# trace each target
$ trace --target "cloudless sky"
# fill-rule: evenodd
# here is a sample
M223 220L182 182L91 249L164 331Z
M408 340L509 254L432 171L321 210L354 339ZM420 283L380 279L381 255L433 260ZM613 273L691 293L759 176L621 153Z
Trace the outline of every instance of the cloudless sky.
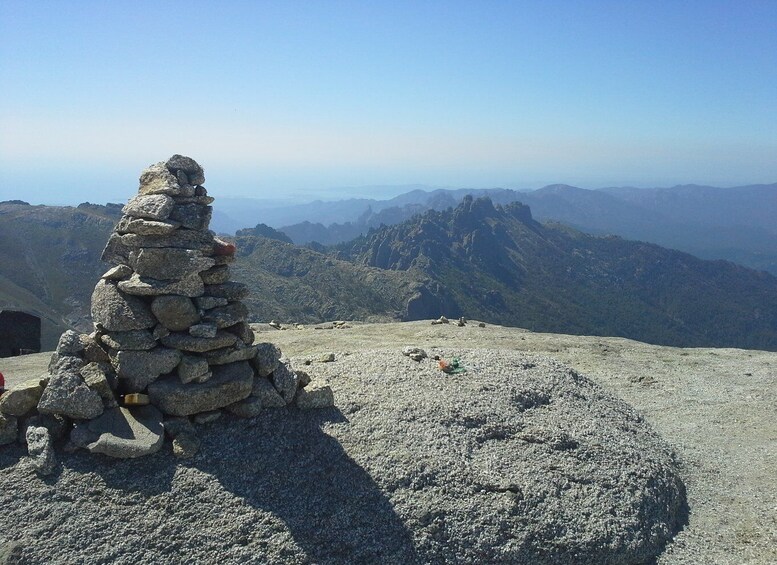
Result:
M777 1L470 1L281 1L0 1L0 200L19 198L35 203L123 202L133 195L141 168L177 153L193 156L204 166L212 195L275 198L384 196L365 186L425 183L433 186L537 188L548 183L566 183L591 188L616 185L657 186L692 183L726 186L777 181Z

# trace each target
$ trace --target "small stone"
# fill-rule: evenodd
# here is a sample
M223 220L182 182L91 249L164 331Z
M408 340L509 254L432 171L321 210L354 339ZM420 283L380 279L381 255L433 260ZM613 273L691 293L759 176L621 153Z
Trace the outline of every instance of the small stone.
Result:
M157 324L154 328L152 334L154 338L158 340L169 335L171 331L165 327L161 324Z
M214 259L203 256L201 251L177 248L143 248L136 252L131 252L129 258L131 266L139 277L146 277L159 280L179 280L208 269L214 265Z
M44 427L38 427L32 426L27 428L26 435L26 442L30 459L34 468L39 475L49 475L56 470L57 462L48 429Z
M26 443L26 430L30 427L43 427L48 430L51 440L54 442L64 438L69 428L69 424L68 419L60 415L40 414L35 415L25 419L20 426L20 440Z
M487 327L485 326L487 325L483 322L479 322L478 325L478 327L483 328Z
M333 352L329 352L323 354L318 357L317 361L323 363L334 362L335 360L335 355Z
M132 330L124 332L107 332L100 337L101 342L110 348L118 350L149 350L156 346L157 342L149 330L144 329L142 330Z
M271 320L268 324L268 326L272 327L272 328L280 330L281 328L281 324L275 320Z
M104 348L100 345L99 338L101 334L97 332L88 335L82 334L82 341L84 344L84 349L83 356L86 362L111 363L108 355Z
M182 384L178 378L169 376L160 378L149 386L149 394L152 404L158 407L166 414L177 416L186 416L222 408L245 398L251 394L253 383L253 372L247 362L240 362L213 368L213 376L207 382Z
M197 377L192 381L195 383L202 383L206 382L211 378L212 378L213 373L209 369L209 371L202 375Z
M168 336L162 338L161 341L165 346L180 350L194 352L203 352L230 346L237 342L237 337L233 334L223 331L219 331L214 338L204 338L191 336L187 333L172 333Z
M188 329L200 321L200 316L197 309L191 299L185 296L169 295L155 297L151 304L151 311L159 322L166 328L171 331L183 331Z
M163 424L166 435L172 438L176 437L182 433L188 433L194 435L196 434L196 430L188 417L174 417L164 420Z
M103 402L98 393L87 387L80 375L76 371L61 370L53 374L38 403L38 412L45 414L60 414L75 419L92 419L102 414L104 409Z
M200 424L206 424L211 423L219 419L222 414L220 410L214 410L196 414L193 418L195 423Z
M205 285L205 290L204 294L211 296L225 298L231 301L239 300L245 297L248 293L248 289L245 284L232 281L221 284L213 285Z
M295 402L298 408L302 410L334 407L334 397L330 386L314 382L304 389L299 389L296 395Z
M195 303L200 310L208 310L217 307L222 306L226 306L229 302L226 298L209 296L202 296L200 297L194 298Z
M96 441L87 445L86 449L93 453L100 453L117 458L133 458L148 455L154 453L160 449L164 440L164 429L162 423L162 414L153 406L139 406L131 409L119 407L108 410L100 417L88 423L88 430L99 437Z
M100 280L95 287L91 300L91 313L93 321L101 327L108 331L125 331L150 328L156 324L156 320L147 304L143 300L133 296L128 296L122 293L112 281Z
M204 286L200 277L195 273L185 277L180 280L160 280L148 277L142 277L136 273L129 279L118 283L118 289L129 295L142 296L175 295L190 297L194 297L202 295L204 291Z
M427 357L427 353L423 349L416 347L408 346L403 349L403 355L410 357L413 360L418 362Z
M228 266L224 265L218 265L200 273L200 275L206 285L222 284L229 281L230 271Z
M160 375L169 373L178 365L182 356L180 352L175 349L169 349L162 346L148 351L117 351L112 358L112 363L124 390L128 392L142 392L148 385L156 380Z
M183 355L177 369L178 376L181 382L185 384L205 375L209 372L209 368L208 361L202 357L190 355Z
M112 264L123 264L127 262L129 254L131 250L123 241L123 236L115 232L112 232L101 255L101 261Z
M38 379L26 381L8 390L0 396L0 412L9 416L22 416L36 408L44 389L41 385Z
M298 380L298 384L299 388L303 388L307 386L311 381L311 376L306 371L300 370L295 370Z
M140 195L133 197L121 211L125 214L137 218L141 218L155 220L163 220L167 219L174 205L173 199L169 196L161 194L155 194L151 195Z
M272 383L287 405L292 402L297 391L299 381L298 377L291 367L289 361L279 363L270 378Z
M215 323L203 323L194 325L189 328L189 334L195 337L211 338L215 337L217 333L218 327Z
M225 306L217 307L207 311L203 317L203 321L208 322L215 323L217 327L221 329L232 326L245 320L248 315L248 308L241 302L234 302Z
M174 456L180 459L190 459L194 457L199 450L201 443L200 439L193 433L184 432L180 434L173 439L172 446Z
M105 280L124 280L128 278L132 275L133 272L130 266L124 264L120 264L108 270L101 278Z
M127 216L123 216L120 220L116 227L116 233L121 235L131 233L141 235L153 235L162 236L170 234L180 227L179 222L169 221L159 221L134 218Z
M267 378L257 377L254 380L251 396L260 399L262 408L281 408L286 406L286 403L283 398Z
M18 421L17 417L8 415L0 412L0 445L4 445L12 443L16 441L18 433Z
M229 412L239 417L246 418L251 418L257 416L261 411L262 407L261 398L250 396L247 398L225 407Z

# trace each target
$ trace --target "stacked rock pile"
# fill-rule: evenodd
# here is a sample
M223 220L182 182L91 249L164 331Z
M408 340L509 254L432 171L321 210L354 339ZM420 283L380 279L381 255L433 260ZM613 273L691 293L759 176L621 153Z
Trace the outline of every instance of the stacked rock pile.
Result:
M118 457L133 457L156 452L163 443L164 431L173 438L174 453L184 456L192 455L198 444L191 421L202 423L218 418L224 410L241 417L255 417L261 409L295 404L303 409L333 405L331 388L310 383L308 375L281 361L281 353L272 343L254 343L254 335L247 322L248 310L241 300L247 294L247 286L230 280L229 264L234 260L235 246L217 238L208 230L213 200L204 187L203 169L191 158L176 155L141 172L139 194L129 201L103 252L102 259L115 265L102 276L92 295L91 311L95 329L91 335L64 332L44 378L12 389L0 397L0 443L16 440L19 419L30 453L36 452L39 470L44 473L51 465L53 441L69 432L69 446Z

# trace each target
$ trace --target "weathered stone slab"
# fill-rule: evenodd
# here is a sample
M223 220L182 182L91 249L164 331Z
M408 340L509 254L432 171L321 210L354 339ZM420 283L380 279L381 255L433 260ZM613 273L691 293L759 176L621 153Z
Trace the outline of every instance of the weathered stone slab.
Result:
M108 241L101 255L101 261L113 264L119 264L126 263L131 249L124 242L121 235L115 232L113 232L110 236Z
M91 300L91 313L93 321L101 327L108 331L126 331L153 327L157 323L148 305L142 300L133 296L128 296L119 291L117 285L110 281L100 280L95 287Z
M169 171L174 172L181 169L186 174L190 184L195 185L201 185L205 183L205 178L203 168L192 158L176 154L166 161L165 166Z
M286 403L281 395L277 391L270 381L266 378L260 377L256 377L254 381L252 389L251 396L258 398L261 402L262 408L281 408L286 406Z
M142 277L148 277L161 280L180 279L206 270L213 266L215 262L212 258L203 256L201 251L177 248L142 248L138 251L130 253L130 264L138 275Z
M183 356L178 350L161 347L148 351L118 351L112 357L112 363L120 381L123 385L127 392L141 392L161 375L169 373L177 366Z
M147 248L163 248L167 247L193 249L199 250L207 254L212 252L215 240L213 235L209 232L204 231L179 229L168 235L160 236L152 235L127 234L119 236L120 240L123 245L132 249Z
M164 221L135 218L128 216L123 216L119 221L116 227L116 232L121 235L125 234L152 235L162 236L170 234L180 227L180 223L175 221L168 220Z
M206 285L222 284L229 281L230 271L228 265L218 265L200 273L200 275Z
M300 388L297 392L295 399L295 403L301 410L325 408L334 406L334 397L330 386L320 383L312 382L305 388Z
M31 426L27 428L25 436L30 459L35 470L40 474L45 476L53 473L57 466L57 462L48 428L42 427Z
M253 371L246 361L220 366L213 368L213 376L207 381L201 384L195 383L182 384L179 379L171 376L161 378L149 386L149 395L152 403L164 413L177 416L185 416L218 409L227 406L245 398L251 394L253 382Z
M153 406L141 406L130 409L118 407L107 410L101 417L88 423L89 431L99 436L97 440L86 446L89 451L95 453L101 453L116 458L133 458L147 455L157 452L163 444L164 439L163 416L161 412Z
M281 396L286 404L291 403L294 399L299 383L299 378L292 369L288 361L279 363L270 378L273 385Z
M161 342L166 346L184 351L199 352L203 352L230 346L237 342L237 337L233 334L219 330L214 338L205 338L195 337L185 333L172 333L168 336L161 338Z
M120 280L124 280L130 277L133 273L132 269L128 265L120 264L110 269L104 274L102 275L101 279L116 281Z
M149 350L156 346L156 340L149 330L144 329L142 330L134 330L123 332L107 332L100 337L101 342L112 349L121 350Z
M159 296L153 299L151 306L152 312L163 326L171 331L183 331L196 324L200 321L200 316L191 299L184 296L170 295L172 296Z
M180 223L182 227L195 230L207 229L211 219L212 213L212 207L198 204L180 204L174 206L170 214L170 219Z
M92 419L103 413L103 402L98 393L90 389L77 372L64 370L53 374L48 385L43 392L38 405L38 412L45 414L60 414L75 419Z
M248 315L248 308L241 302L234 302L224 306L218 307L208 310L203 317L203 321L213 323L220 329L226 328L244 321Z
M6 391L0 398L0 412L10 416L22 416L36 408L44 389L40 383L40 379L36 379L26 381Z
M118 283L118 289L127 294L141 296L178 295L190 297L194 297L202 295L204 291L204 286L201 279L196 273L179 280L160 280L148 277L141 277L136 273L129 279Z
M124 214L137 218L156 220L166 220L175 204L173 199L169 196L160 194L152 195L139 195L134 197L126 204L122 210Z
M231 281L222 284L212 285L206 285L204 294L211 296L225 298L231 301L236 301L245 297L248 293L248 289L246 285L238 282Z
M254 358L257 354L257 350L255 346L245 346L241 341L237 341L234 347L205 352L204 355L207 360L208 364L212 366L219 365L241 361L246 361Z
M257 354L252 364L260 377L269 377L271 373L275 370L279 363L281 356L281 352L273 343L256 343L257 350Z

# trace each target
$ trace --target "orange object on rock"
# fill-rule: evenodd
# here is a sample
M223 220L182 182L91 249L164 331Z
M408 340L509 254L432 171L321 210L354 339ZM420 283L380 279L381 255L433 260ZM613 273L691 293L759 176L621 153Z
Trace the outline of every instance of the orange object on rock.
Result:
M216 238L214 248L214 255L219 256L231 256L235 254L236 250L235 244L224 241Z

